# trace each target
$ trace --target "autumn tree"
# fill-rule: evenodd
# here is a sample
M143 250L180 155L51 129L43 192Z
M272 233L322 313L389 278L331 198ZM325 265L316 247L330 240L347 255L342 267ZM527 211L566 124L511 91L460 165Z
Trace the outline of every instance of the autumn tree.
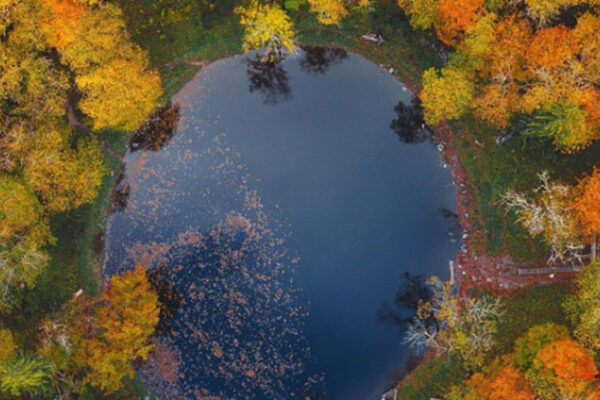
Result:
M240 14L240 22L245 29L243 49L246 52L264 47L266 58L271 61L278 60L285 54L293 52L295 47L293 40L293 25L288 15L276 4L261 5L258 1L254 1L246 7L241 7L236 8L236 13Z
M520 223L534 236L541 236L551 247L552 252L548 261L553 262L558 260L563 261L574 261L581 262L584 256L580 236L578 223L573 210L570 206L573 196L571 187L559 182L550 182L547 172L538 175L541 184L534 191L535 195L533 199L529 199L526 195L511 190L506 193L501 200L508 210L514 210Z
M158 297L149 284L145 271L140 265L133 270L126 272L121 276L113 275L108 286L98 300L84 295L72 299L67 308L55 321L44 321L41 327L40 353L52 360L62 376L68 376L67 382L80 382L71 390L80 391L85 383L99 388L105 393L110 394L121 388L124 384L123 379L135 375L131 363L136 360L146 359L153 346L148 341L149 336L153 333L159 317Z
M324 25L339 25L342 19L348 14L343 0L308 0L311 11L317 15L317 20Z
M38 243L44 243L49 234L48 222L43 214L43 209L37 198L31 189L14 177L6 175L0 175L0 197L2 201L0 204L0 241L7 242L13 239L18 235L22 236L32 232L35 236L30 238Z
M103 294L103 305L98 310L98 321L103 333L103 340L92 340L88 345L88 358L87 362L92 371L88 378L91 384L100 387L108 393L115 391L122 386L122 378L125 376L134 377L130 362L137 359L146 359L153 346L147 342L148 337L152 334L158 322L159 313L158 298L156 294L151 288L144 269L139 265L132 271L128 271L122 276L112 276L108 290Z
M77 77L75 81L84 95L79 104L82 111L94 119L93 127L98 130L107 129L114 129L133 130L139 127L155 109L162 94L160 79L156 73L147 71L144 66L140 64L141 56L136 60L116 59L107 64L92 70L88 73ZM122 95L114 96L115 92Z
M0 329L0 365L10 362L15 359L17 353L17 347L15 343L14 338L10 330L6 329Z
M39 196L47 209L51 211L64 211L92 201L95 197L105 172L103 164L103 156L96 140L83 140L78 143L77 149L72 149L67 141L67 134L56 130L46 132L41 132L34 138L32 150L27 155L23 172L25 180Z
M440 123L444 119L456 119L463 115L468 108L473 97L474 90L474 86L470 76L462 70L457 68L448 67L442 69L440 74L433 68L426 71L423 76L423 89L420 95L424 111L424 116L427 123L434 125Z
M540 349L546 345L555 341L569 338L569 330L564 326L553 323L546 323L539 325L533 326L521 337L516 340L514 344L514 363L521 371L527 371L531 366Z
M464 386L458 386L452 387L447 397L448 400L479 400L483 399L492 400L534 400L535 398L524 374L509 364L499 368L499 371L494 371L490 376L486 376L482 373L476 373L466 380Z
M450 282L443 282L435 277L428 282L434 294L431 301L421 301L418 306L417 315L409 326L405 335L405 342L414 348L420 349L427 348L443 353L453 353L459 355L465 367L472 370L481 367L490 351L494 347L498 320L502 312L499 300L490 296L463 297L454 293ZM432 315L435 323L428 323Z
M122 20L120 10L112 4L103 3L91 8L73 0L43 0L48 14L46 25L46 30L49 41L61 54L63 61L73 68L76 84L84 96L79 104L82 111L92 117L94 130L116 129L133 130L140 126L156 107L162 91L158 74L148 69L145 53L130 41ZM60 34L57 40L57 32L66 31Z
M483 0L439 0L438 5L437 16L434 23L438 37L446 44L452 46L456 46L464 37L465 32L476 24L476 23L484 14Z
M475 98L473 105L476 116L485 121L494 128L506 128L512 115L521 110L520 103L520 82L529 78L530 72L525 68L527 56L528 44L531 38L531 29L526 21L521 20L514 15L509 15L495 22L493 26L493 32L487 32L480 42L481 61L478 65L477 74L484 84L480 84L479 95Z
M583 234L591 238L592 246L592 258L595 258L596 246L596 237L600 232L600 171L595 167L592 174L580 180L575 190L576 195L572 205L576 213L580 228Z
M575 327L574 332L575 337L584 345L596 351L600 350L600 320L597 316L600 311L600 306L597 300L600 296L600 261L594 260L577 274L576 281L576 291L574 295L568 297L564 305L568 315L572 323Z
M594 358L591 352L572 339L561 339L548 344L540 349L529 372L534 382L534 388L540 397L544 397L545 392L557 391L562 398L587 399L599 399L598 385L595 378L598 374L598 370L594 362Z
M399 5L406 13L410 18L410 23L414 28L427 29L431 27L437 19L438 11L438 0L398 0Z

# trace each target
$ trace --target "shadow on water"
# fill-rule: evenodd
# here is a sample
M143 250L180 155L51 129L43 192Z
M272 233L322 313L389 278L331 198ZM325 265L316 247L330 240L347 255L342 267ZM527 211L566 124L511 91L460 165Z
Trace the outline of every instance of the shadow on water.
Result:
M123 163L120 168L117 176L115 186L113 190L109 211L111 215L117 212L123 212L127 207L128 201L130 196L131 190L130 186L125 178L126 174L126 165Z
M431 301L432 296L432 292L427 283L428 276L424 275L414 275L409 272L404 272L401 276L401 283L392 303L384 302L378 311L377 316L378 321L390 323L397 325L401 332L403 332L407 324L416 316L419 305L423 302Z
M442 207L440 210L445 220L448 224L448 231L449 239L451 243L455 243L460 240L460 230L461 232L460 221L458 215L453 211L447 208Z
M246 58L246 72L250 82L249 89L250 93L258 92L262 93L264 97L263 104L276 104L282 100L286 101L290 99L291 93L288 74L283 67L281 61L277 61L264 60L257 54L254 59Z
M317 46L300 46L304 52L304 57L300 62L301 69L305 72L315 74L324 74L332 64L338 63L347 58L348 54L345 50L337 48L329 48Z
M432 133L425 124L420 99L416 96L412 98L410 105L401 101L393 108L398 117L390 122L390 128L397 134L400 141L404 143L411 144L421 143L432 140Z
M164 260L161 260L158 266L152 269L148 273L148 280L158 295L160 306L159 322L156 329L158 335L175 334L172 325L172 321L177 311L184 305L185 297L177 290L177 286L169 277L169 268Z
M135 152L139 150L146 150L156 152L168 145L171 141L176 131L176 126L180 116L180 109L178 105L174 105L169 102L166 106L162 107L151 116L148 122L135 132L130 142L130 151Z

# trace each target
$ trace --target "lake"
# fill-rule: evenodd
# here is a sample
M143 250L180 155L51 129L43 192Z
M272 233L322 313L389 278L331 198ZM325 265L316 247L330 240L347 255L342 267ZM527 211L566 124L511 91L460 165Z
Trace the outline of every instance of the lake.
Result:
M448 277L448 261L456 256L458 245L452 238L456 196L451 177L411 101L413 95L386 70L342 50L308 48L280 64L264 63L248 55L218 61L205 68L173 98L174 106L166 109L133 138L115 194L107 231L105 276L139 265L146 266L164 304L156 354L140 371L146 383L164 398L283 399L326 393L326 398L350 400L378 399L404 371L410 352L402 343L402 326L384 320L385 304L392 305L405 274Z

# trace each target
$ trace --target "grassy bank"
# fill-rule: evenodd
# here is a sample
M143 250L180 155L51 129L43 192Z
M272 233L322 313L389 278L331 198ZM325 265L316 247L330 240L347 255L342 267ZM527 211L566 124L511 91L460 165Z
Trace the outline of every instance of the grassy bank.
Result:
M549 248L540 240L532 239L526 231L517 222L514 214L505 212L498 200L510 189L522 191L533 190L539 183L537 175L546 169L552 179L560 179L571 184L584 173L591 171L598 159L597 155L600 150L600 143L596 142L583 151L573 154L565 154L557 152L551 143L543 140L514 137L500 146L494 142L494 132L470 119L466 118L463 122L454 124L458 153L470 181L475 197L477 208L483 224L480 228L485 232L487 252L495 255L507 251L518 261L525 262L546 261Z

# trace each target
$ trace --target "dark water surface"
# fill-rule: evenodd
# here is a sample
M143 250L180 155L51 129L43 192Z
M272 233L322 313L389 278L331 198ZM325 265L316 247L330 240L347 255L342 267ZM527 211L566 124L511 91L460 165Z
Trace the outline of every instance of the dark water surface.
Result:
M118 206L109 223L106 274L114 273L141 263L154 270L154 283L170 296L171 319L161 327L163 334L157 342L160 353L142 371L150 385L168 399L219 396L224 399L295 399L307 391L325 390L329 399L360 400L377 398L401 371L409 352L402 344L401 328L377 320L383 302L393 301L402 273L448 276L448 260L454 257L458 247L449 240L450 225L441 210L455 208L455 191L448 171L441 167L438 151L415 122L406 120L408 107L397 106L400 100L409 105L412 95L388 73L361 58L339 52L313 49L277 66L249 63L242 56L217 62L204 69L173 100L180 107L169 116L179 119L172 138L135 142L127 157Z

